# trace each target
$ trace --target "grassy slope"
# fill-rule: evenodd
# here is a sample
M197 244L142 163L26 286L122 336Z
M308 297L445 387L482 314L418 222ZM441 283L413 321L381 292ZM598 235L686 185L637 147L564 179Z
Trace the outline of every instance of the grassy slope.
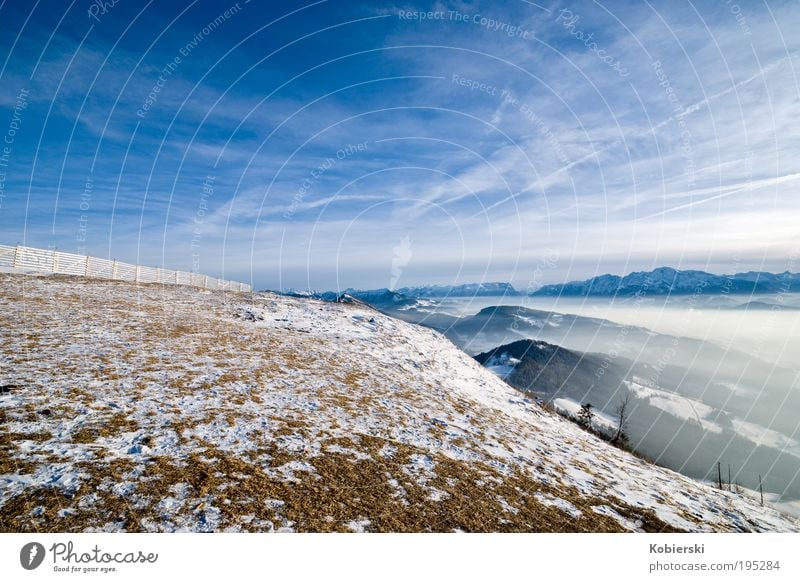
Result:
M619 452L532 404L435 332L397 321L366 308L271 296L211 293L189 288L50 277L0 276L0 385L9 387L0 397L0 531L204 531L237 530L350 531L552 531L797 530L798 523Z

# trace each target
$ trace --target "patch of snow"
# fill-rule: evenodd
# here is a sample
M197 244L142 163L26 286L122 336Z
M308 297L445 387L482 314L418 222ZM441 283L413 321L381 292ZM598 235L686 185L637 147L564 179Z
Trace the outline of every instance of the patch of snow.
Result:
M371 522L369 519L359 519L350 521L346 524L349 529L354 532L359 533L364 533L369 530L365 529L370 526Z
M735 431L744 438L759 446L769 447L783 451L797 457L800 457L800 442L781 433L737 418L731 419Z
M582 512L570 502L561 498L548 494L537 492L533 495L537 501L543 505L555 507L574 518L578 518L582 516Z
M631 531L641 531L642 522L638 521L633 521L620 514L612 507L605 505L600 505L598 506L593 506L592 509L593 512L601 515L605 515L612 518L625 528Z
M714 408L702 402L671 392L647 386L635 381L625 382L636 397L647 401L649 405L659 409L668 414L682 420L700 424L705 430L719 434L722 433L722 427L706 418L714 414Z

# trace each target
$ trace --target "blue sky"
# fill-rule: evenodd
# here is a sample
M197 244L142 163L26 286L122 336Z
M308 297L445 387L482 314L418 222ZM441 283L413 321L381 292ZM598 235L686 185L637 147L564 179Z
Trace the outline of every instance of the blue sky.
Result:
M795 2L451 2L447 3L273 2L90 2L3 2L0 6L0 155L0 225L3 244L23 243L251 281L259 288L336 288L510 280L520 289L607 272L620 273L666 265L724 273L753 269L799 271L800 145L796 138L800 112L800 6Z

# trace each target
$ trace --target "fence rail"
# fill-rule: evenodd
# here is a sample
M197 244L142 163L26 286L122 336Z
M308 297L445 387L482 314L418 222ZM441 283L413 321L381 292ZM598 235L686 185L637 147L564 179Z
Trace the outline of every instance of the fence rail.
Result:
M252 286L239 282L219 279L202 274L129 264L118 261L51 250L40 249L18 245L14 246L0 245L0 267L57 274L64 274L106 279L130 281L141 283L155 283L185 285L202 288L250 292Z

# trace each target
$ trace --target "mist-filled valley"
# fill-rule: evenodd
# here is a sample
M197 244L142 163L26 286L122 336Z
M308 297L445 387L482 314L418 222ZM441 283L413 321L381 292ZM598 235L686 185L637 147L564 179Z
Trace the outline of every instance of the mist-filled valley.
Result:
M757 296L704 295L613 299L607 298L487 297L427 299L399 307L382 308L395 316L439 330L472 356L497 349L491 367L514 386L539 397L566 413L589 401L601 423L613 425L619 402L629 393L631 405L626 428L633 449L662 465L696 478L716 482L720 478L750 489L758 489L760 478L765 492L788 509L800 498L800 437L797 423L800 395L800 294ZM546 343L531 342L506 345L532 338ZM537 363L522 368L527 359Z

